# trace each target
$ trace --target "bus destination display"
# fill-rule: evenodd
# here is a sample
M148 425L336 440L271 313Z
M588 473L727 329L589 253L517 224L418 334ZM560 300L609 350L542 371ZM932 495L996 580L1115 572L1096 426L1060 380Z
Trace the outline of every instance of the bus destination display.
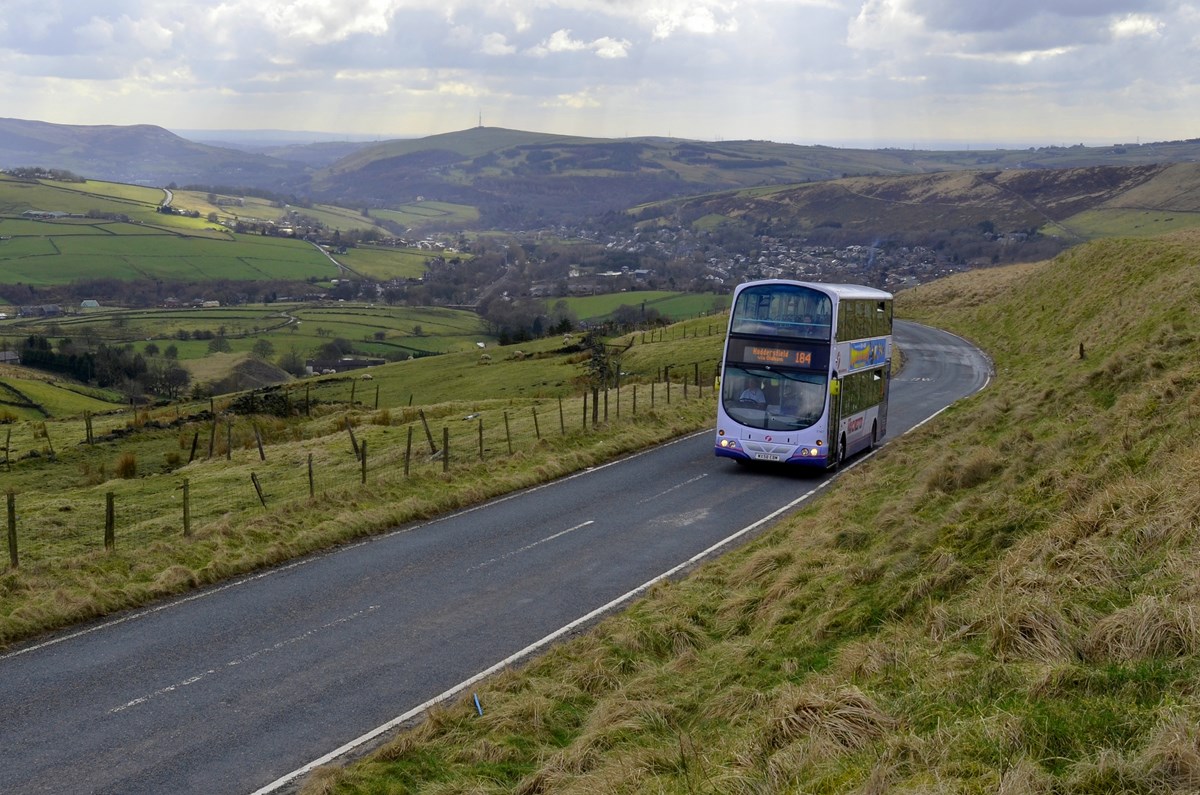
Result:
M730 359L748 364L825 370L829 363L829 347L799 345L780 343L766 343L759 341L730 339L729 344Z

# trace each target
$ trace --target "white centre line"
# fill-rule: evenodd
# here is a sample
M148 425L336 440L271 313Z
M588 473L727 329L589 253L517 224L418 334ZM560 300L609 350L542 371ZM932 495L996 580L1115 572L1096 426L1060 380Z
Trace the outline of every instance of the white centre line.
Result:
M704 473L669 488L652 496L640 500L637 504L643 504L657 499L678 489L699 481L704 478L708 477L709 473Z
M580 524L546 537L520 548L471 567L468 572L479 570L518 554L525 552L537 546L555 539L590 525L594 523L594 520L588 520Z
M321 632L358 619L380 608L380 605L372 605L351 615L336 619L323 625L227 662L221 668L226 669L246 663L266 654L277 651L310 638ZM108 710L108 714L117 714L196 683L217 673L219 669L210 669L202 673L195 675L177 683L166 686L146 695L131 700L121 705Z

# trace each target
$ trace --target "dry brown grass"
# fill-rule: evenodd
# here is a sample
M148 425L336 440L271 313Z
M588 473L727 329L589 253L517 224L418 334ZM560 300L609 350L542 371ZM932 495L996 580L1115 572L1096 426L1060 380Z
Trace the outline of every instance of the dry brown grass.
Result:
M1021 660L1045 662L1072 658L1076 652L1076 629L1065 615L1062 602L1045 593L1034 591L1001 593L996 602L984 611L982 622L989 651L1002 660Z
M806 742L811 751L832 755L863 748L877 741L898 723L855 686L835 687L828 691L811 687L798 687L787 685L776 693L763 742L765 748L779 749L800 741Z
M1088 634L1082 646L1089 659L1128 662L1159 657L1171 658L1194 654L1200 647L1200 628L1196 607L1191 604L1181 604L1169 598L1155 595L1141 595L1129 606L1117 610L1099 619Z
M1140 760L1152 782L1164 791L1193 792L1200 790L1200 718L1194 708L1188 709L1175 708L1167 711L1152 731L1148 742L1140 754Z
M1040 766L1028 758L1022 757L1014 764L1001 773L999 784L996 791L996 795L1048 795L1054 791L1054 783L1050 776L1043 771Z

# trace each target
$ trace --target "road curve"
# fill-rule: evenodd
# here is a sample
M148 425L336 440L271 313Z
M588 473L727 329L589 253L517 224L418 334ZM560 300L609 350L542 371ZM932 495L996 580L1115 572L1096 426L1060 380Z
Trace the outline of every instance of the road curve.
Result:
M312 764L366 743L433 699L456 692L480 675L536 650L568 629L624 603L656 580L748 537L825 485L827 479L748 469L712 456L712 433L707 430L628 458L435 520L407 526L350 546L24 646L0 656L0 743L0 793L268 793L288 786ZM991 372L986 356L958 337L909 323L897 323L896 335L907 365L893 383L888 438L895 437L986 384Z

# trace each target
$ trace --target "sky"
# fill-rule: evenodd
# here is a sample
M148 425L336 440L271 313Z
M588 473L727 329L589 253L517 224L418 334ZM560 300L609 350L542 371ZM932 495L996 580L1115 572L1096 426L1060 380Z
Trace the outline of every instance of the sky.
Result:
M1200 0L437 0L5 0L0 8L0 117L86 125L154 124L172 130L293 130L384 138L422 136L484 126L595 137L670 136L708 141L752 139L791 143L873 147L1098 145L1200 138Z

